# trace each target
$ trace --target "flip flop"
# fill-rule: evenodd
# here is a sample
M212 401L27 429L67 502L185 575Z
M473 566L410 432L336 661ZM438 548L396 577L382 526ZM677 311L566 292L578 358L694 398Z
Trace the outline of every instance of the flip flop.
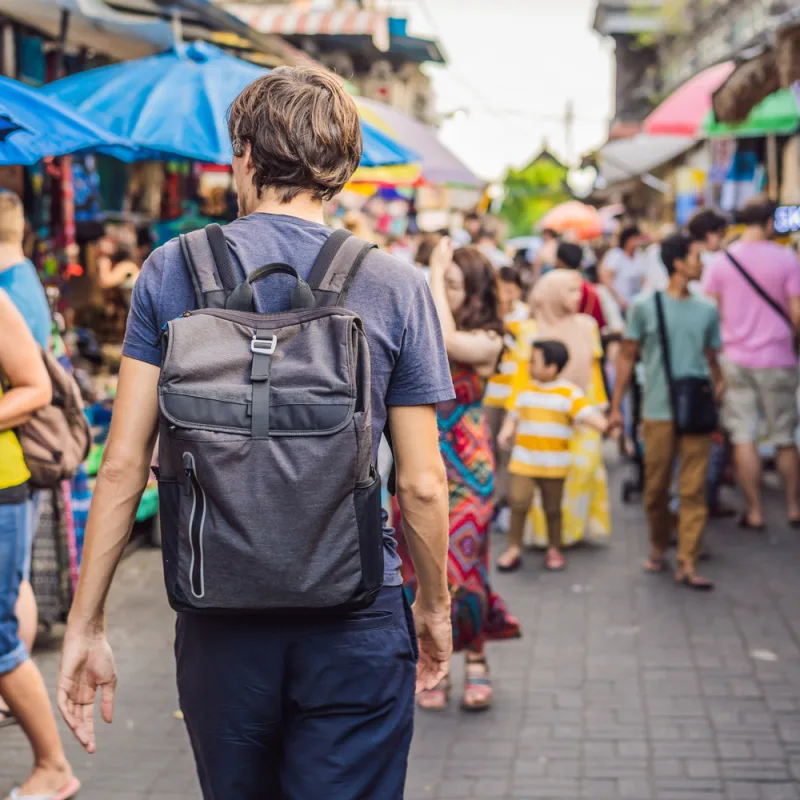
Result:
M501 563L499 559L495 562L498 571L507 573L518 570L522 564L522 559L519 555L509 563Z
M449 703L451 688L451 684L449 676L445 676L433 689L422 691L416 698L416 703L417 707L425 711L441 712L446 710ZM438 701L429 705L426 701L435 699Z
M678 584L695 591L706 592L713 591L715 587L712 582L690 573L687 573L679 577L674 578Z
M759 525L755 525L749 522L747 518L747 514L743 513L739 518L738 524L739 528L743 529L747 529L759 532L766 530L766 525L763 523Z
M548 553L545 559L545 570L552 572L563 572L566 568L566 561L563 555L553 555Z
M0 712L0 728L8 727L9 726L18 724L17 718L13 715L9 709L2 709Z
M644 571L650 574L662 574L669 569L669 565L665 556L657 559L652 558L648 558L645 562L643 566Z
M70 800L76 796L81 788L81 783L77 778L73 777L63 789L53 794L21 795L19 788L14 788L6 800Z

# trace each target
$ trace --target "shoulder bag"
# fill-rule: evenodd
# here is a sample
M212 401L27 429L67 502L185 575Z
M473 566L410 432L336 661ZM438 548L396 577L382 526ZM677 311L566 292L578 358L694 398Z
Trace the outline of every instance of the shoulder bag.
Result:
M663 306L663 292L656 292L654 296L663 360L669 391L674 425L678 435L698 435L709 434L717 430L718 418L713 389L709 380L704 377L691 377L675 378L672 372L668 333Z
M736 269L762 299L786 322L793 334L793 345L795 354L800 353L800 343L793 322L786 312L755 280L744 268L740 262L726 249L725 254Z

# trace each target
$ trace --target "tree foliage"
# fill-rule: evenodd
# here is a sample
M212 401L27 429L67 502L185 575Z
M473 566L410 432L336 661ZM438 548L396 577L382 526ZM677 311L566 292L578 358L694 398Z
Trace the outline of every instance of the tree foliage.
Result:
M531 235L536 223L553 207L570 199L571 195L566 185L567 168L545 153L520 170L509 167L504 180L505 194L499 214L509 224L509 237Z

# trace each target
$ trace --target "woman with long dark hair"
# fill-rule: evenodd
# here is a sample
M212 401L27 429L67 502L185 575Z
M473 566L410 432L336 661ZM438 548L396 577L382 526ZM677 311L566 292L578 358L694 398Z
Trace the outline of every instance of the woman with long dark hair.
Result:
M444 238L430 255L431 288L451 366L456 399L438 406L440 444L449 480L450 538L448 577L451 592L454 649L466 653L465 685L462 705L465 710L487 709L492 702L492 688L484 648L487 640L512 638L520 635L519 622L509 615L503 602L491 589L489 582L489 526L493 515L494 463L492 441L486 414L481 404L487 379L493 374L503 348L503 325L499 315L495 273L487 258L475 247L462 248L453 253L449 239ZM449 676L433 689L418 696L419 707L435 710L447 706L450 690ZM404 558L406 586L413 594L415 583L410 558Z

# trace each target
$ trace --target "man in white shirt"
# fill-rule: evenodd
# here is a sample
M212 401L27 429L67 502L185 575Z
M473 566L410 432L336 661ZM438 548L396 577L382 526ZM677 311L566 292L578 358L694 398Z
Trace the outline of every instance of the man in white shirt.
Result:
M625 312L635 296L639 294L642 288L644 275L644 267L638 255L638 251L641 243L641 233L638 227L631 226L624 229L620 234L618 247L614 248L608 252L599 270L599 278L601 283L607 287L619 305L621 310Z

